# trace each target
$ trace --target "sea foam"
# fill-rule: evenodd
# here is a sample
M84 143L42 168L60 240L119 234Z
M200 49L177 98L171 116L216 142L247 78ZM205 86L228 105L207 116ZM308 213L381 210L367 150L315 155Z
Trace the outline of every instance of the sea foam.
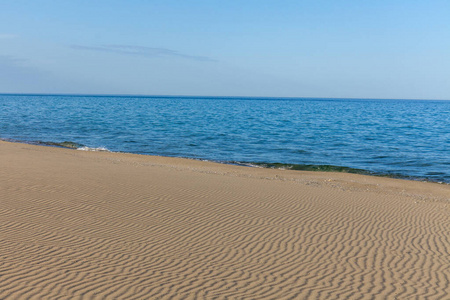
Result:
M111 152L111 151L104 147L92 147L82 146L84 147L80 147L75 150L85 151L89 151L106 152Z

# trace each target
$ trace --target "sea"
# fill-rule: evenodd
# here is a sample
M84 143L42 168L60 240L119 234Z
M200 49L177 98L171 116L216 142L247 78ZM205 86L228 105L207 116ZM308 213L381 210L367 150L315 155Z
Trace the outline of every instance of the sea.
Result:
M346 172L393 177L450 184L450 101L417 100L338 99L302 98L275 98L155 96L29 95L7 94L0 95L0 139L10 141L94 151L108 151L187 158L250 166L301 170Z

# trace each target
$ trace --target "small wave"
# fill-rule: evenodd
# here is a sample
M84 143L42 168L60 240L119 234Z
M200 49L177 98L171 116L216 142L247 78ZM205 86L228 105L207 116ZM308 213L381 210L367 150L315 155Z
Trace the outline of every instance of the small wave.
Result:
M106 152L111 152L111 151L104 147L96 147L98 148L84 146L82 147L76 148L76 150L85 151L89 151Z

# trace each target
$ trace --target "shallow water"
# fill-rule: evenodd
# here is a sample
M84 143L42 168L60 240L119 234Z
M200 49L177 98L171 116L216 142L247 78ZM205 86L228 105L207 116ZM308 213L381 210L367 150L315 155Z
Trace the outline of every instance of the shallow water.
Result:
M356 171L446 182L450 183L450 101L386 100L240 98L171 97L81 96L33 95L0 95L0 138L29 142L42 142L61 143L69 140L75 148L86 146L92 148L104 147L112 151L169 156L176 156L230 162L276 163L301 165L318 165L347 167L341 171L358 169Z

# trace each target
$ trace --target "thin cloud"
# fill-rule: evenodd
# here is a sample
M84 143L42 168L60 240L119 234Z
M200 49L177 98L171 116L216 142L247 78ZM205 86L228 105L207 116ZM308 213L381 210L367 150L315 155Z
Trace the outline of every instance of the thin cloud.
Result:
M54 78L47 72L29 65L29 60L6 55L0 55L0 92L22 92L28 90L40 91L43 86L49 85L55 82Z
M170 56L175 57L179 57L199 61L203 61L210 62L217 61L208 57L200 56L196 56L184 54L174 50L163 48L156 48L139 46L121 45L112 45L94 46L90 46L72 45L71 48L75 49L84 50L97 51L121 54L126 55L130 55L150 57Z
M23 63L28 61L25 59L18 58L8 55L0 55L0 64L2 67L14 69L20 69L25 70L28 68L24 66L23 67Z
M0 34L0 39L10 39L18 37L16 36L18 35L10 34Z

